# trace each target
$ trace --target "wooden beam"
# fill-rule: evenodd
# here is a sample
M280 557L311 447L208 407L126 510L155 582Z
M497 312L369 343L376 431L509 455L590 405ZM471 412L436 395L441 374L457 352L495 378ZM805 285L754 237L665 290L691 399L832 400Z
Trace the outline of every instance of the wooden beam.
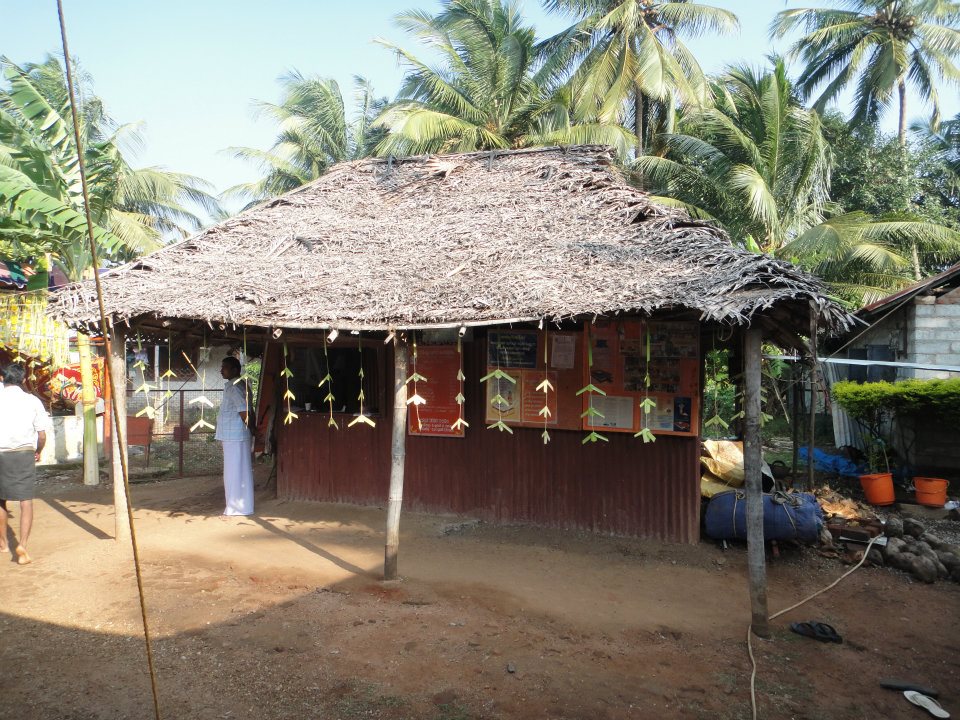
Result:
M104 422L112 424L111 441L111 459L110 474L113 486L115 521L115 539L119 542L130 543L130 531L127 507L127 498L123 475L123 465L130 466L127 461L126 394L126 381L127 375L125 341L124 329L114 326L110 332L109 357L108 357L111 388L116 391L110 394L116 411L104 416ZM119 431L115 420L119 418L120 426ZM117 441L121 436L124 441L122 445Z
M395 386L392 433L392 455L387 520L384 571L384 580L396 580L398 575L399 525L403 491L407 426L407 384L409 357L406 339L400 337L399 332L394 338L394 352Z
M766 638L770 635L768 620L761 465L762 461L760 426L761 398L760 394L761 378L762 331L755 326L747 329L744 333L743 353L744 357L744 431L743 436L748 554L748 564L753 634Z
M818 318L815 306L811 302L810 319L810 337L809 341L810 355L810 396L807 477L805 490L812 491L815 483L815 465L814 460L817 400L817 344Z

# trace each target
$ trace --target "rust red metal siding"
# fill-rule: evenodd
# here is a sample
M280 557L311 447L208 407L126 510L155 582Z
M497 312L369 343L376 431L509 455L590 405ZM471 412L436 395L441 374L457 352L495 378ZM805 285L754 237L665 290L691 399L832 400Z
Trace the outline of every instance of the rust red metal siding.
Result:
M483 342L465 344L466 418L470 424L465 439L408 436L404 492L404 509L457 512L497 521L524 521L556 527L694 543L699 539L699 444L696 438L663 436L650 445L623 433L609 433L609 443L581 445L584 432L552 431L552 441L545 447L538 430L516 428L513 435L484 428L481 383ZM325 414L306 415L279 430L278 495L284 498L361 503L386 503L389 483L390 451L390 392L387 406L374 429L360 425L348 430L328 428ZM383 362L392 368L392 354L387 350Z

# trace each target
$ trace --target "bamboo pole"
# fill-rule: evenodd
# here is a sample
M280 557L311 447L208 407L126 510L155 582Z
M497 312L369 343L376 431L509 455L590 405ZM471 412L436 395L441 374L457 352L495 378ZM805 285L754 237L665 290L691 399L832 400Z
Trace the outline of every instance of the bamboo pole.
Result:
M92 486L99 485L99 454L96 418L96 396L93 381L92 356L89 336L83 333L77 333L77 344L79 353L81 377L81 400L83 424L83 481L85 485Z
M394 398L392 434L392 458L387 519L384 572L384 580L395 580L398 575L398 556L400 515L402 502L406 443L407 415L407 406L408 348L405 339L401 339L399 333L394 338L395 393Z
M810 366L809 370L810 384L810 392L808 452L807 479L805 490L811 491L815 484L815 465L814 460L817 400L817 334L818 320L815 308L811 307L810 322Z
M744 458L748 552L748 563L753 633L760 637L769 637L763 517L763 503L761 469L762 459L760 425L761 399L760 393L761 373L762 336L759 328L752 327L745 330L743 347L744 365Z
M105 415L104 420L112 423L111 442L111 458L110 471L113 488L115 515L115 540L130 543L130 530L127 509L127 499L124 484L121 451L123 455L123 460L127 459L127 444L119 446L119 438L127 439L126 416L126 384L127 372L126 363L125 332L115 325L110 334L109 355L110 371L116 391L111 397L117 411L109 416ZM117 425L118 419L122 426L118 432Z

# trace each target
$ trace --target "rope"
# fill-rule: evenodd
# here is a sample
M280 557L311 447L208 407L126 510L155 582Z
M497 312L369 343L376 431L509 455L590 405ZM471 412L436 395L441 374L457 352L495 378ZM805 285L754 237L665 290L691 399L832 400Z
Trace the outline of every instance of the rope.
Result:
M99 264L89 205L89 195L76 106L76 101L62 0L57 0L57 7L72 121L77 152L91 258L100 316L100 329L105 341L109 339L107 318L98 270ZM157 680L153 659L138 546L136 538L129 484L127 458L123 450L125 443L124 430L119 417L118 403L112 402L112 411L116 432L129 527L142 620L148 666L156 720L161 720ZM113 397L118 397L115 380L110 362L104 362L104 369Z
M798 602L769 616L768 620L773 620L801 606L810 600L831 589L863 565L866 560L873 545L881 536L876 536L870 540L860 561L853 567L829 585L817 591ZM752 667L750 682L750 689L752 713L753 720L757 720L757 709L755 687L755 683L757 667L751 644L752 622L747 629L747 647Z

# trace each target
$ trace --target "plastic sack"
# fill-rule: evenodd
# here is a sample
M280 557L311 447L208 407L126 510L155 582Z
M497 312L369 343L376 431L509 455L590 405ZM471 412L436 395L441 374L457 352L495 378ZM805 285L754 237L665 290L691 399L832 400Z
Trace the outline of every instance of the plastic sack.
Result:
M794 540L813 544L818 541L823 524L822 511L814 495L810 493L796 493L777 492L770 494L763 494L764 540ZM718 494L709 501L705 514L706 534L713 539L746 539L746 492L737 490Z

